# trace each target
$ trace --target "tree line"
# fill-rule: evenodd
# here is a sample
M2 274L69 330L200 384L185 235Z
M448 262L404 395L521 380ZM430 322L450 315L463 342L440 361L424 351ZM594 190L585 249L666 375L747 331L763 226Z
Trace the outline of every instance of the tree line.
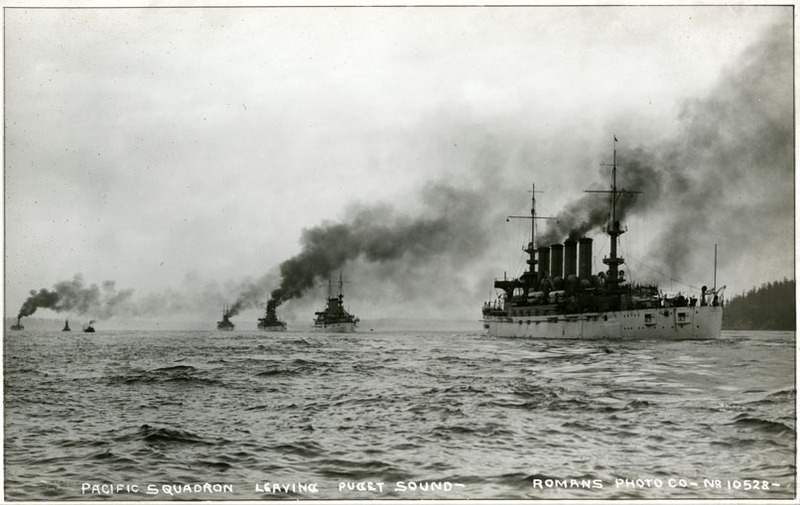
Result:
M764 283L760 286L726 301L723 322L723 330L769 330L794 331L796 327L795 281L784 278L784 280Z

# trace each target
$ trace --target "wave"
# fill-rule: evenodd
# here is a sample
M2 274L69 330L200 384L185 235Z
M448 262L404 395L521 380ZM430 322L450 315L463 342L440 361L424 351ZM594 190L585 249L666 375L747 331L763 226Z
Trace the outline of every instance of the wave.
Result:
M774 404L783 405L787 403L794 403L796 400L796 389L785 389L766 394L764 397L746 402L742 402L742 404L749 405L763 405ZM763 391L744 392L747 393L768 393L762 390Z
M150 370L133 369L124 374L114 376L109 379L109 384L123 384L127 385L144 384L171 383L179 383L187 385L198 385L207 386L220 384L219 380L204 377L208 372L199 370L192 366L188 365L176 365L174 366L157 368Z
M728 424L760 431L768 434L783 435L789 435L794 436L794 428L787 425L779 421L775 421L753 417L745 413L737 416L733 422Z
M275 451L280 454L291 454L300 456L304 458L310 458L317 457L324 453L323 447L312 441L308 441L304 442L280 443L269 447L269 450Z
M154 427L147 424L143 424L134 436L134 438L150 444L181 444L204 445L216 445L216 442L206 440L199 436L188 431L161 427Z
M360 460L356 460L325 458L327 459L313 460L313 465L320 474L326 477L340 479L367 480L379 475L384 481L400 480L407 479L408 475L392 464L377 460L364 461Z
M268 377L282 375L294 375L298 374L298 370L293 370L280 367L276 367L269 369L265 370L256 374L256 377Z

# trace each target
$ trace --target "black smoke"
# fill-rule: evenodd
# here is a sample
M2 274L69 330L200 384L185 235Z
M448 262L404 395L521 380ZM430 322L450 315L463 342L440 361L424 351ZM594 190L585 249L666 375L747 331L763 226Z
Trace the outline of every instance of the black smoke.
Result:
M268 273L255 280L244 281L238 290L240 293L233 304L229 307L228 312L229 318L237 315L243 310L259 307L263 307L268 298L270 286L274 286L275 278L274 274Z
M670 275L676 275L692 261L692 253L699 247L712 251L715 241L721 241L729 256L747 253L757 255L756 249L785 239L792 232L794 147L791 23L774 26L762 40L747 49L736 63L722 73L717 83L705 97L685 101L678 119L680 133L668 140L649 145L621 135L617 144L618 188L642 192L638 194L622 194L618 202L619 220L635 215L644 215L658 223L658 235L648 257L664 259L661 267ZM609 196L587 192L557 214L558 222L550 221L541 239L542 244L555 243L599 230L609 223ZM606 165L599 176L608 181L608 186L588 189L610 190L610 169Z
M402 282L406 270L422 265L436 257L448 256L453 262L468 261L470 256L479 256L490 242L486 239L493 220L479 210L485 207L487 196L481 192L441 182L429 186L422 192L423 210L417 215L404 214L387 204L351 207L348 216L340 222L327 222L315 227L303 230L301 238L302 252L280 264L280 286L272 291L271 298L277 305L294 298L300 298L309 289L334 275L348 263L357 260L387 266L381 272L381 282L390 281L390 285Z
M128 302L134 294L132 289L117 291L114 281L105 281L99 286L95 284L87 286L81 274L76 274L72 280L57 282L52 290L44 289L30 291L30 295L25 301L19 311L18 318L30 316L39 308L49 309L58 312L69 312L81 315L89 314L105 320L115 314L118 307Z
M31 294L19 314L30 315L39 307L103 316L122 312L135 316L172 314L214 308L233 300L232 312L263 306L268 297L278 303L303 296L308 290L353 262L368 263L362 285L383 285L407 296L459 299L491 288L490 278L477 289L462 282L461 270L474 273L472 266L507 244L498 235L507 214L520 212L518 195L524 196L534 181L548 192L546 166L568 171L577 157L588 163L609 163L614 132L617 136L618 188L641 193L623 193L619 201L619 217L623 222L635 215L648 215L654 222L652 258L664 258L664 267L671 275L692 262L691 255L700 247L706 249L719 239L722 250L751 258L771 244L790 239L793 231L793 109L792 28L790 23L772 28L763 40L748 49L736 63L721 74L718 83L702 97L685 101L677 121L680 133L657 142L639 137L636 122L646 120L645 116L618 118L623 127L590 134L608 138L607 149L599 152L586 148L585 129L573 136L570 128L536 135L519 122L497 132L467 116L440 114L410 136L435 173L450 170L449 178L423 188L418 212L404 211L402 203L354 206L340 219L303 230L300 253L282 263L275 274L223 286L192 281L173 289L147 295L133 304L130 291L115 292L113 283L86 287L80 277ZM538 243L545 245L596 231L608 222L608 194L583 194L544 225ZM606 166L599 173L605 185L584 188L609 190L611 170ZM499 268L495 255L487 269Z

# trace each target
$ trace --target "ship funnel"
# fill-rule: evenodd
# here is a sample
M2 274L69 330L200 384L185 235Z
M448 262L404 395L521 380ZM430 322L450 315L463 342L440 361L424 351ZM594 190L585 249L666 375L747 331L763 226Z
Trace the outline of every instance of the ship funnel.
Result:
M538 250L539 277L539 279L549 276L550 272L550 252L549 248L545 247L539 247Z
M588 279L591 277L592 257L592 238L584 237L579 240L580 247L579 251L578 274L579 279Z
M552 278L561 278L563 275L563 268L564 248L562 244L554 244L550 246L551 252L551 266L550 270Z
M577 243L574 239L568 238L564 243L564 278L568 278L572 275L576 275L577 261Z

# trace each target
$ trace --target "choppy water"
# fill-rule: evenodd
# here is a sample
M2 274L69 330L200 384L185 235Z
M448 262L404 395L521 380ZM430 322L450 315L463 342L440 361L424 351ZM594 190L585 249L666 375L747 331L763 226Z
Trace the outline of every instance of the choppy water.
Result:
M250 332L160 332L40 333L26 331L5 333L5 500L136 500L193 499L197 500L368 499L648 499L652 498L791 499L796 495L795 338L793 333L726 332L718 342L584 342L493 339L476 332L379 332L339 335L292 332L277 334Z

